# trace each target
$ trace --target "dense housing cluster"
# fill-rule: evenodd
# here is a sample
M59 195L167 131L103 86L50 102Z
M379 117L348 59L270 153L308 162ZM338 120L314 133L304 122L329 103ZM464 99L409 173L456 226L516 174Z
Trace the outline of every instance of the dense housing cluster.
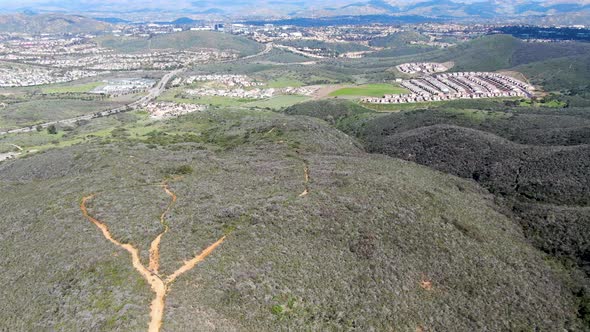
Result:
M447 73L407 80L402 81L401 85L412 92L408 94L390 95L386 95L380 98L367 98L363 99L364 102L385 104L408 103L462 99L469 99L503 97L530 97L533 90L533 86L511 77L499 73L483 72L457 72L453 73Z
M191 51L179 51L169 50L155 51L143 53L121 54L98 54L80 57L81 58L61 57L44 57L28 59L21 59L25 63L55 67L58 68L74 68L81 67L96 70L127 70L150 69L161 69L159 70L173 69L185 66L212 61L234 59L237 55L229 52L205 49Z
M90 93L101 94L113 96L119 96L128 94L137 93L143 92L150 88L155 84L155 80L147 79L134 78L132 79L113 79L104 81L105 85L97 87L90 91Z
M0 67L0 87L20 87L40 85L67 82L98 75L99 73L95 71L81 70L56 70L39 67L13 66L7 67Z
M0 87L18 87L68 82L113 71L152 70L170 70L203 63L236 59L239 55L233 51L225 51L208 48L198 48L186 50L165 49L134 53L121 53L114 50L100 46L93 35L75 35L71 36L63 35L50 36L42 35L31 36L27 35L0 35L0 60L9 63L21 63L20 67L5 65L5 69L0 68Z
M265 83L255 81L246 75L224 74L206 74L202 75L192 75L185 77L177 77L171 83L172 86L190 85L197 84L197 88L187 89L183 92L191 97L198 96L214 96L247 99L261 99L270 98L277 95L311 95L319 89L313 86L299 87L269 88L264 88Z
M228 89L203 88L191 89L186 90L186 94L193 96L216 96L245 99L259 99L270 98L277 95L302 95L309 96L319 89L313 86L307 86L305 87L268 88L260 88L246 89L242 88Z
M186 77L178 77L172 81L172 86L179 86L183 84L188 85L199 82L214 82L219 83L228 87L251 87L263 85L263 83L255 82L246 75L218 74L210 74L208 75L194 75Z
M448 67L443 64L439 63L423 62L418 63L407 63L401 64L396 67L399 71L408 74L425 74L441 72L447 71Z
M187 103L158 102L150 103L145 106L145 110L149 113L151 118L157 119L161 119L175 117L186 114L199 111L203 111L207 109L206 105L193 104Z

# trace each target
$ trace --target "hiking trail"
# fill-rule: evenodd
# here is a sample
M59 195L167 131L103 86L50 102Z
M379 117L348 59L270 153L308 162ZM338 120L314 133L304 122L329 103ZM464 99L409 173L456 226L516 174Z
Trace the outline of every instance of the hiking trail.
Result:
M309 189L310 173L309 166L307 162L305 162L304 167L304 190L300 195L299 193L299 197L304 197L308 195L310 191Z
M90 195L83 197L80 206L83 216L99 228L105 238L115 245L127 251L131 256L132 265L139 274L147 281L155 295L151 303L150 321L148 329L149 332L158 332L161 328L165 305L165 299L172 283L183 274L191 270L213 252L225 240L226 236L222 237L206 248L198 255L187 261L173 273L166 277L159 275L160 244L162 237L168 232L169 227L165 220L165 216L171 209L173 205L177 200L177 196L170 190L168 182L164 181L161 185L164 190L171 200L161 215L160 222L163 227L163 231L151 242L149 253L149 263L147 268L141 261L139 250L131 244L127 243L121 243L113 237L107 225L103 222L90 215L87 208L87 202L95 197L95 195Z

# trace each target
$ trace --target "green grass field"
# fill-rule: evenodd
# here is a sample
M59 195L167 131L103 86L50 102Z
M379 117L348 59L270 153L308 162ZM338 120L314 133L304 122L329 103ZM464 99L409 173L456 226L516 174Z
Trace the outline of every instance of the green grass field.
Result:
M348 87L340 89L330 93L330 96L352 96L381 97L386 94L399 94L406 93L407 90L395 85L387 84L368 84L355 87Z
M254 101L246 104L246 106L263 108L268 107L268 108L277 109L290 106L308 100L308 97L304 96L294 95L280 95L282 96L277 96L267 99Z
M304 84L302 82L296 79L292 78L285 77L285 78L281 77L276 79L268 81L268 82L266 86L269 88L275 88L296 87L300 87Z
M12 104L8 107L0 111L0 129L4 130L17 128L34 125L45 122L66 119L82 115L115 108L124 105L126 101L98 100L55 99L50 99L46 100L34 100L16 103Z
M43 93L84 93L89 92L94 89L105 84L101 82L90 82L90 83L75 85L50 85L42 89Z
M241 106L248 107L270 108L275 109L286 107L308 100L308 97L296 95L280 95L265 99L247 99L218 96L194 96L189 97L181 95L182 89L175 88L165 92L157 99L160 101L165 101L181 103L201 104L222 107L237 107Z

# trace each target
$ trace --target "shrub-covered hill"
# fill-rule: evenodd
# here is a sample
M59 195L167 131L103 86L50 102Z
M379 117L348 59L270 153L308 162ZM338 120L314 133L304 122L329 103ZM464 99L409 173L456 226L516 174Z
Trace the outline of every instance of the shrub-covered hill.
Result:
M151 37L128 37L106 36L99 39L100 45L121 52L140 52L152 49L169 49L184 50L194 48L210 48L222 50L234 50L243 56L255 54L263 49L262 45L245 37L210 31L185 31L176 33L158 35Z
M10 14L0 15L0 32L12 32L37 34L42 33L51 34L94 33L104 31L112 27L110 24L98 21L94 19L78 15L69 15L52 13L48 14L28 15L24 14Z
M567 94L585 94L587 99L589 99L590 91L590 51L584 55L570 56L529 63L515 67L514 70L521 72L526 75L533 84L541 85L546 91L559 91L570 92Z
M428 37L417 32L411 31L405 31L401 32L393 33L383 37L378 37L373 39L368 43L372 46L377 47L383 47L387 48L392 47L398 47L411 42L409 41L428 41L429 39Z
M145 330L153 293L131 266L129 255L108 242L94 225L84 218L79 207L82 196L96 194L87 205L90 213L106 223L116 239L139 247L145 265L150 241L163 230L158 218L170 200L160 184L165 175L183 175L168 182L178 199L164 218L171 229L162 237L160 270L165 276L224 234L228 237L205 261L173 282L166 301L163 331L214 330L434 330L583 330L583 322L578 318L579 300L569 275L526 241L519 227L499 211L491 196L476 184L411 163L360 151L349 137L316 119L242 110L188 115L165 123L148 135L104 138L0 164L0 208L3 212L0 248L0 281L6 286L1 291L0 329L17 330L53 329L58 330ZM303 172L308 167L308 183Z
M558 110L523 108L506 111L492 111L446 108L410 111L389 114L359 113L338 120L335 125L342 130L360 139L366 150L416 162L441 171L476 181L500 198L505 207L523 227L527 237L540 248L547 252L575 263L590 274L590 255L590 216L588 207L590 203L590 129L589 114L586 109L562 109ZM293 114L315 114L311 111L298 113L298 109L309 110L321 106L308 103L291 107L288 111ZM332 108L349 109L347 104L336 105ZM321 118L329 116L322 111L314 115Z
M449 61L455 61L455 67L451 70L456 71L493 71L502 69L506 69L525 64L570 56L578 56L590 53L590 44L578 42L558 43L533 43L525 42L509 35L491 35L481 37L465 43L439 51L430 53L426 56L429 60L442 62Z
M590 205L590 145L564 147L546 146L529 146L516 144L497 136L473 129L446 125L434 125L396 134L382 133L383 137L373 135L366 137L366 142L372 151L381 153L417 162L465 178L472 178L494 192L504 196L517 196L521 198L558 204Z
M305 115L322 119L329 123L334 124L341 120L358 114L373 113L373 111L361 106L354 102L338 100L326 99L296 104L285 109L285 114L296 115Z

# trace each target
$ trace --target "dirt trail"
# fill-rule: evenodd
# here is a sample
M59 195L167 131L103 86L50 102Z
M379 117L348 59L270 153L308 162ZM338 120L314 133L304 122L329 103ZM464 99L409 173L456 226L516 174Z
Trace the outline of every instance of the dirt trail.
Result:
M80 206L83 216L99 228L105 238L114 244L130 253L132 260L132 265L149 284L155 296L151 303L150 321L148 329L149 332L158 332L161 328L165 305L165 299L171 285L178 277L194 268L198 263L203 261L208 256L227 238L224 236L205 249L198 255L186 262L178 269L166 278L162 278L158 273L159 265L159 246L162 236L167 232L169 228L165 221L165 217L178 197L169 189L167 181L162 184L165 191L172 199L161 216L160 221L164 226L164 231L157 236L152 243L150 247L150 255L149 268L144 267L140 259L139 250L132 245L127 243L121 243L113 237L105 223L91 216L88 212L86 204L89 200L93 199L96 195L83 196Z
M168 182L163 182L162 186L167 195L171 197L171 200L164 211L162 213L160 217L160 223L164 228L163 232L158 235L152 242L150 246L149 255L150 258L149 263L149 269L158 275L159 271L159 248L161 240L164 234L168 232L169 228L168 224L165 221L165 217L172 207L172 205L177 201L177 196L170 190Z
M304 169L304 191L298 196L300 197L304 197L308 195L309 193L309 187L310 175L309 166L306 162L305 164Z
M312 94L312 99L317 100L327 98L329 97L331 93L339 89L344 87L344 85L329 85L327 86L322 86Z

